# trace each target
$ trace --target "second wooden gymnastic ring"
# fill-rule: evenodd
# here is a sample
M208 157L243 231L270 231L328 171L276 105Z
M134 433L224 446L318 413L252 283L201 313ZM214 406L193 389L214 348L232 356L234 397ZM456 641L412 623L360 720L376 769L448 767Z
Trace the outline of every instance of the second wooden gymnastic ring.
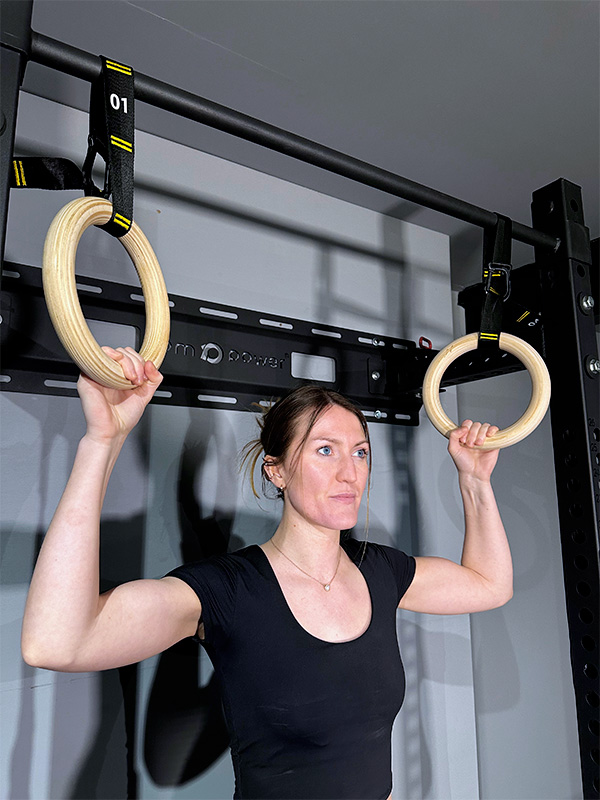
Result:
M106 387L118 389L131 389L135 386L125 377L119 364L105 354L94 338L83 316L77 293L75 274L75 261L78 244L83 233L90 225L102 225L112 217L112 205L108 200L92 197L85 197L74 200L63 207L51 223L44 245L42 278L47 307L56 333L70 356L84 373ZM146 320L144 337L140 352L141 356L159 367L167 350L170 330L168 294L156 255L139 226L134 222L128 232L119 239L129 254L138 274L145 302Z
M478 449L488 450L502 448L515 444L530 434L539 424L545 415L549 404L551 391L549 374L546 365L537 351L525 341L511 334L500 333L499 348L517 357L529 371L532 383L531 399L525 412L515 423L487 438L483 445L479 445ZM423 402L427 415L436 429L448 438L451 431L458 427L445 413L441 405L439 393L441 379L448 366L463 354L476 349L478 345L478 333L472 333L455 340L437 354L429 366L423 384Z

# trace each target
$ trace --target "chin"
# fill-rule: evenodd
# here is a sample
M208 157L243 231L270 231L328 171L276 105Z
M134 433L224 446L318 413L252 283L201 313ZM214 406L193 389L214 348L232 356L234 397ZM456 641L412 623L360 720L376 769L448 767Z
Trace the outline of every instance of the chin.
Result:
M329 519L323 523L324 527L336 531L349 530L355 527L357 522L357 514L352 515L337 516Z

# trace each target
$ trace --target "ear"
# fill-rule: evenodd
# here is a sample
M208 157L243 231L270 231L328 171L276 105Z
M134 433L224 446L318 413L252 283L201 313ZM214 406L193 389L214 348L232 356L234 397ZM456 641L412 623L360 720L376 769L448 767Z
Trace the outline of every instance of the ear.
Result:
M273 483L278 488L282 488L284 480L279 469L279 465L275 461L274 457L266 455L263 460L263 466L264 472L269 481Z

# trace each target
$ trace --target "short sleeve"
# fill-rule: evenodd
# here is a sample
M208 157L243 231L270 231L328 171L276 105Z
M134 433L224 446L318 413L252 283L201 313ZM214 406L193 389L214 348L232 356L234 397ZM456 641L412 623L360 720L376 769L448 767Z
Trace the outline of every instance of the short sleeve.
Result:
M398 592L398 603L399 603L412 582L415 574L416 565L415 558L406 554L402 551L392 547L379 545L394 574Z
M227 638L232 627L235 612L237 589L237 571L235 563L230 556L224 555L180 566L168 573L167 577L175 577L181 579L193 589L199 598L202 608L200 620L204 625L205 638L203 642L214 644Z

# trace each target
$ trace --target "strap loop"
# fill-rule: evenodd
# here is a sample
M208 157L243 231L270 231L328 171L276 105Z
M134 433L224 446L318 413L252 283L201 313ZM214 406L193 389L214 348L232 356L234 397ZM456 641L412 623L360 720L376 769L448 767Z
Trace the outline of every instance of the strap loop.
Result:
M486 229L484 233L483 264L482 280L484 292L478 341L478 348L498 349L502 323L503 303L509 298L511 289L510 285L512 236L512 223L509 218L501 215L497 215L497 222L493 229Z
M84 188L81 170L71 161L65 158L29 157L15 157L12 161L12 169L10 175L10 188L27 189L64 190L80 190Z
M121 237L130 230L133 220L134 139L135 131L134 108L134 75L131 67L101 56L102 68L100 76L93 82L90 97L90 123L87 154L82 168L85 194L107 199L112 195L113 212L109 221L101 227L113 236ZM91 177L96 155L100 155L106 163L103 189L97 189Z
M81 170L69 160L61 158L15 157L10 175L10 188L35 188L51 190L63 190L82 189L87 196L109 199L112 195L113 212L109 221L101 227L114 236L121 237L130 231L133 222L134 168L134 141L135 131L134 108L134 74L131 67L101 56L102 68L100 76L93 82L90 97L90 117L87 153ZM97 154L103 158L106 165L103 189L96 187L92 178L93 167Z

